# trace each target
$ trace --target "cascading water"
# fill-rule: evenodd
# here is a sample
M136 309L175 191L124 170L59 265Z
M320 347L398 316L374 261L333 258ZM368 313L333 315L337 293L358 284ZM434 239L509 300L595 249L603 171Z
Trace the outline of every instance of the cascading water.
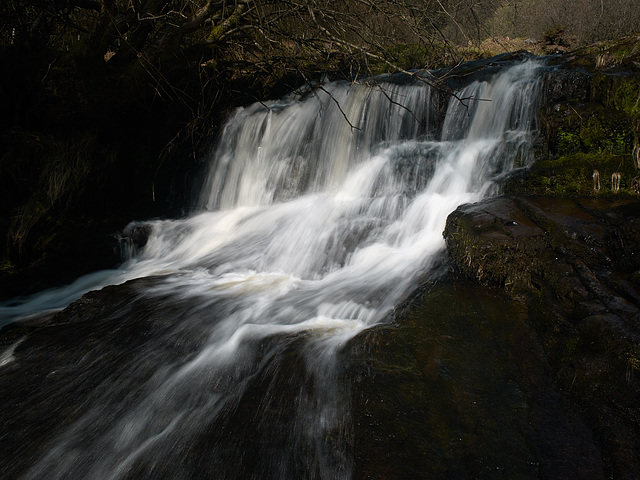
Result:
M437 126L439 94L423 82L380 81L376 88L339 82L281 100L238 110L225 126L198 202L198 212L186 219L145 222L150 231L145 247L117 271L97 273L64 290L50 291L25 303L0 305L0 315L8 319L63 306L84 291L137 278L135 299L120 307L107 320L163 318L153 337L130 349L110 372L108 361L88 360L86 374L67 381L63 390L84 392L67 420L47 440L27 469L19 472L23 478L351 478L348 382L340 381L339 352L346 342L364 329L383 321L439 259L444 247L442 232L447 215L457 206L493 193L497 177L528 160L539 88L538 63L529 61L505 68L487 80L472 83L450 100L442 129ZM93 389L82 387L97 370L103 380ZM191 448L196 437L205 448L196 455ZM140 297L154 307L136 307Z

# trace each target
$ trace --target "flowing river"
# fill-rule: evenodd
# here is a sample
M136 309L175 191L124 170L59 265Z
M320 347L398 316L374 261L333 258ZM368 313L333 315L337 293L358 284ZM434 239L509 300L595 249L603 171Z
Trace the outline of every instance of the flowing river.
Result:
M438 276L444 252L442 233L447 215L458 206L497 193L500 177L530 162L541 86L541 63L529 59L496 69L447 97L418 79L381 77L375 86L337 82L238 110L228 120L214 149L194 213L186 218L133 223L126 231L145 231L146 241L119 269L87 275L70 286L0 305L0 325L47 311L57 311L87 291L109 286L114 302L98 307L83 299L82 317L78 327L59 325L58 333L76 338L77 348L41 347L42 358L72 358L73 373L41 367L42 387L37 393L23 392L33 403L21 408L21 422L36 421L35 410L51 409L41 428L24 437L17 455L27 460L4 464L2 471L11 478L38 479L202 478L347 479L353 477L354 439L350 388L340 356L349 341L366 330L389 322L395 309L424 280ZM22 369L18 351L34 340L26 335L0 353L0 369ZM88 333L101 324L107 333Z

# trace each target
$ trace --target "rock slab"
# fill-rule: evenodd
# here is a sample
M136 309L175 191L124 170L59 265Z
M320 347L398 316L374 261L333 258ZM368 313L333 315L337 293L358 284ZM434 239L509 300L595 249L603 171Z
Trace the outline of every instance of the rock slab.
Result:
M444 233L448 251L459 273L486 285L497 285L526 304L536 322L536 328L543 341L556 382L568 395L593 429L615 478L633 478L640 470L640 201L629 199L546 197L515 197L493 198L480 203L461 206L449 216Z

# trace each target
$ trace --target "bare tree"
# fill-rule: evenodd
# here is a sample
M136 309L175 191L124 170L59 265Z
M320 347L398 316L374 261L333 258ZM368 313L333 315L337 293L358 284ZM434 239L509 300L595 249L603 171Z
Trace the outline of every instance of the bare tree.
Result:
M188 61L198 65L223 61L266 66L285 57L291 66L301 59L343 56L354 69L365 71L373 64L397 68L399 64L396 46L410 44L432 52L446 50L448 39L452 37L469 38L491 11L490 3L465 0L112 0L5 0L0 8L0 41L36 48L50 48L69 52L81 61L106 62L112 67L123 67L137 64L160 79L163 69L176 61ZM424 67L429 66L416 64L409 67Z
M554 27L563 26L564 34L568 43L581 45L599 41L618 38L640 30L640 11L637 7L637 2L626 0L503 0L501 5L496 11L496 15L492 22L493 33L535 38L541 40L547 31Z

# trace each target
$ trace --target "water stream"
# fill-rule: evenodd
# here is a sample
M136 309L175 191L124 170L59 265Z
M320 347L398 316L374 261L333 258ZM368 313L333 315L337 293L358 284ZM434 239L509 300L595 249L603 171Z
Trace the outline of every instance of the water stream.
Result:
M117 270L94 273L63 289L51 290L30 299L0 304L0 318L5 322L63 307L86 291L139 279L127 285L127 300L101 310L93 321L119 326L119 331L105 334L103 342L123 343L122 355L115 360L90 349L78 357L79 373L48 391L53 400L76 390L77 399L54 428L46 432L28 467L19 471L24 479L87 478L201 478L193 472L208 471L202 478L352 478L352 450L349 385L339 365L340 351L355 334L389 319L394 309L439 262L444 248L442 233L447 215L460 204L476 201L497 191L496 182L502 175L529 162L540 84L540 63L529 61L508 66L484 80L471 83L449 100L444 123L439 123L441 95L423 82L383 78L374 86L336 82L282 99L237 110L227 123L212 157L195 213L184 219L141 222L128 227L148 230L148 242ZM152 334L138 338L120 325L135 322L153 322ZM0 368L11 364L13 349L2 354ZM194 438L205 447L194 453Z

